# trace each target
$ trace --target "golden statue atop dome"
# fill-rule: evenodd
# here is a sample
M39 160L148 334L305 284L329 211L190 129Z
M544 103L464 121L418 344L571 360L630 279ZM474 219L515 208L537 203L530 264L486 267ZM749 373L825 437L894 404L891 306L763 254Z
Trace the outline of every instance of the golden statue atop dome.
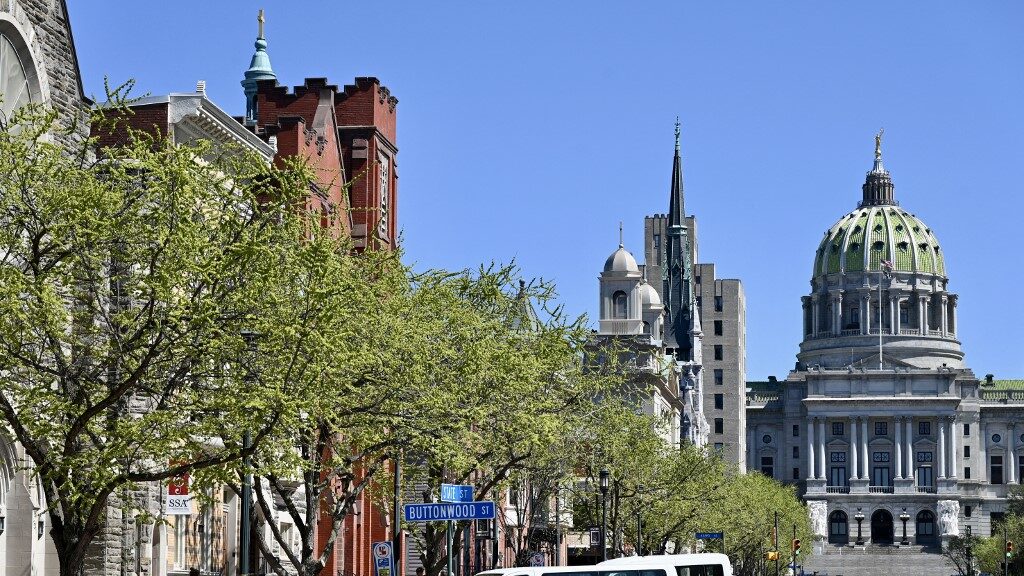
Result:
M876 160L881 158L881 142L884 131L884 128L881 128L875 137L875 156Z

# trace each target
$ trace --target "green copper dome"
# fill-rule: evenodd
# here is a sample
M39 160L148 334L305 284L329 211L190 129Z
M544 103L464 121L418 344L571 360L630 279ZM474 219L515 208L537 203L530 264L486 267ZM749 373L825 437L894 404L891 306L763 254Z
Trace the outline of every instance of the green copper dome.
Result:
M826 232L817 250L812 277L836 273L855 272L879 272L883 260L891 261L895 272L929 274L946 277L944 259L938 241L931 229L918 218L893 204L865 205L845 215Z

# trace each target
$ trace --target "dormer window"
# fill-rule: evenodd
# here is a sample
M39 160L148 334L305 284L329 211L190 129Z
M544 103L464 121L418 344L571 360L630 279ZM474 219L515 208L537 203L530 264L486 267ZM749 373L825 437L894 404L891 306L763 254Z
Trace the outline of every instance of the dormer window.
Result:
M877 241L873 243L872 248L874 250L879 250L877 251L883 250L885 244L881 241Z
M900 241L897 246L900 250L904 251L908 250L908 243L905 241Z
M860 247L859 243L853 242L855 243L850 244L850 249L853 251L857 251L861 248Z
M883 228L883 227L879 224L874 227L874 231L877 232L881 232Z

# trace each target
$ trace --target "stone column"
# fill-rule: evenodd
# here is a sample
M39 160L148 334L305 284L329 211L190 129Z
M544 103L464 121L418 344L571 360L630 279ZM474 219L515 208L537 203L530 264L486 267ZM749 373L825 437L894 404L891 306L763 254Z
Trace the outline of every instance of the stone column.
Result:
M958 476L958 468L959 464L957 436L958 436L956 418L955 415L948 418L950 431L949 433L950 455L949 472L948 477L951 479L956 480Z
M939 459L938 464L938 472L937 477L943 480L946 476L946 454L947 450L946 445L946 436L945 434L946 422L944 418L940 418L938 421L938 455Z
M818 439L817 437L818 461L819 473L818 478L823 480L826 476L825 471L826 467L825 452L825 427L826 417L819 417L818 420Z
M924 294L918 293L918 325L921 335L927 335L927 320L926 299Z
M895 479L899 480L903 478L903 468L904 470L902 455L902 429L903 417L898 416L894 418L895 439L894 444L895 472Z
M898 309L898 297L894 297L890 295L888 299L889 301L890 325L890 334L898 334L897 319L897 314L895 313Z
M947 335L948 331L948 323L947 319L948 307L948 297L944 293L941 297L941 324L940 328L943 336Z
M837 336L841 334L842 326L842 293L840 292L833 297L833 335Z
M958 332L959 328L958 317L957 313L958 303L958 299L954 294L952 305L952 315L954 327L953 333L954 335Z
M860 441L861 453L862 479L869 479L870 463L868 451L868 422L869 418L864 416L861 420L861 436Z
M807 471L808 469L807 478L812 479L816 478L815 444L814 429L815 418L808 416L806 426L807 448Z
M913 441L913 418L908 416L905 422L905 439L904 437L905 447L906 477L912 479L914 476L914 464Z
M851 416L849 424L850 432L850 454L848 459L850 464L849 478L857 479L860 478L858 460L858 442L857 421L856 417Z
M1007 433L1009 437L1008 442L1007 464L1009 469L1009 474L1007 475L1009 484L1016 484L1020 481L1017 477L1018 468L1016 450L1016 440L1015 423L1010 423L1008 426Z
M820 332L820 325L819 321L820 313L820 309L819 296L816 294L812 296L812 333L816 338Z
M861 322L861 333L865 335L870 334L870 328L871 324L870 315L870 295L863 295L860 300Z

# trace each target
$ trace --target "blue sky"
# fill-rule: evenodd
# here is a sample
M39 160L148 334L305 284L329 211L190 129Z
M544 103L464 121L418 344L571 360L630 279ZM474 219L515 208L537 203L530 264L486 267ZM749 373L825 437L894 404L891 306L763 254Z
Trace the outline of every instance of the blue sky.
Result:
M1017 2L551 2L254 2L177 0L173 3L69 0L72 21L86 92L101 95L104 75L115 83L133 77L141 94L191 91L202 78L213 101L235 115L245 110L239 81L252 53L256 8L266 8L268 48L279 81L292 86L321 75L340 85L357 76L378 76L399 99L399 220L410 260L420 267L460 268L515 259L527 275L553 279L568 311L597 318L598 272L618 242L618 221L624 221L626 244L641 260L643 215L667 211L675 116L681 119L687 212L697 215L701 262L716 262L719 276L743 280L747 298L747 378L782 377L793 365L800 338L800 297L808 292L813 255L824 231L860 200L860 186L871 164L874 132L885 126L884 156L901 204L933 228L946 254L951 291L960 294L959 322L967 363L977 374L1024 378L1024 244L1021 237L1024 137L1024 4Z

